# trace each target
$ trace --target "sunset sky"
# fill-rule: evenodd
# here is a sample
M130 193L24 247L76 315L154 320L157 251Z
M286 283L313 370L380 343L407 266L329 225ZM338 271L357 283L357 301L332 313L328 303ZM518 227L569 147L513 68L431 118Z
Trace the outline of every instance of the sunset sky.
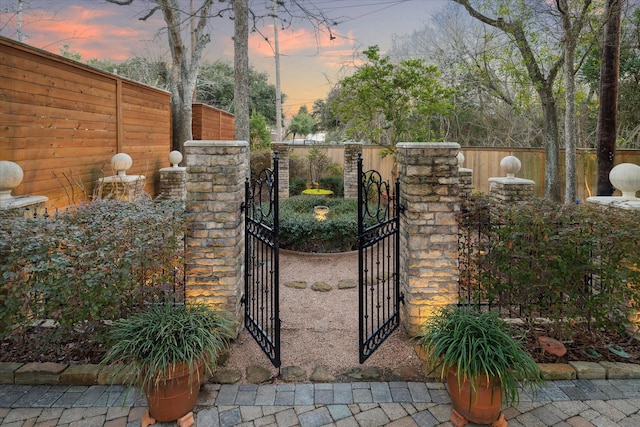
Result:
M321 13L336 25L331 27L331 36L325 27L317 31L307 20L293 17L290 24L279 29L281 77L282 92L287 95L285 112L289 117L297 112L299 107L305 103L310 110L315 99L325 98L330 86L349 70L355 55L376 43L383 51L391 45L392 35L406 35L427 25L433 14L447 4L447 0L298 0L313 13ZM24 0L22 31L26 38L25 42L35 47L59 54L63 45L68 45L71 51L80 53L83 60L94 58L120 61L135 56L140 56L158 59L167 52L166 32L162 32L164 22L160 13L145 21L138 20L150 9L148 0L137 0L130 6L120 6L107 3L103 0ZM275 62L272 44L264 40L264 35L273 41L273 19L263 19L257 23L258 32L250 33L249 58L251 66L270 75L270 82L275 83ZM221 59L231 63L233 59L233 24L227 12L223 17L210 20L209 29L212 40L206 48L205 58L211 60ZM0 35L17 40L17 19L15 11L19 0L0 0ZM272 0L249 0L252 10L262 13L272 6Z

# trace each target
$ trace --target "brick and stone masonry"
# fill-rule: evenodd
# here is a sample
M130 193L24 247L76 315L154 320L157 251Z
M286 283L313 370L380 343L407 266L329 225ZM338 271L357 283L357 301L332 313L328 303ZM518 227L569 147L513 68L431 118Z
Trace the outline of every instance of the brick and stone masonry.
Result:
M244 277L243 253L244 247L244 215L241 209L245 194L245 182L249 174L249 144L244 141L187 141L185 145L187 172L187 196L186 207L188 227L186 234L185 257L186 287L186 297L212 304L235 315L240 325L242 318L241 301Z
M174 166L160 169L160 198L167 199L185 201L187 193L186 185L187 169L186 167L172 167Z
M356 142L349 143L345 143L344 148L344 199L357 199L359 180L357 168L357 163L358 155L362 155L362 143Z
M400 185L400 203L406 208L400 219L400 281L405 300L401 317L406 330L412 335L418 332L421 323L440 307L457 302L458 270L457 214L460 208L457 155L460 147L458 143L442 142L438 143L397 143L397 156Z
M286 142L271 142L272 153L278 153L279 160L278 165L279 169L278 178L278 191L280 200L289 198L289 186L290 164L290 143ZM273 169L273 156L271 162L271 166Z

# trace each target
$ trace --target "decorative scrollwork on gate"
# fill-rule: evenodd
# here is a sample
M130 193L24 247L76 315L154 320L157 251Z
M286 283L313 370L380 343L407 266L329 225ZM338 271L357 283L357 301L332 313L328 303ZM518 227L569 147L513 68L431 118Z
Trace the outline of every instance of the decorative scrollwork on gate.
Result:
M280 329L279 306L279 264L278 189L278 154L274 153L274 169L266 169L260 172L254 182L247 180L245 184L245 294L242 300L245 306L245 326L275 367L280 367Z
M398 200L399 186L397 181L393 192L389 183L383 180L379 172L372 170L362 172L362 158L358 156L358 175L360 179L358 191L358 235L359 257L359 352L360 364L365 361L399 325L399 305L402 300L399 285L399 221L400 205Z

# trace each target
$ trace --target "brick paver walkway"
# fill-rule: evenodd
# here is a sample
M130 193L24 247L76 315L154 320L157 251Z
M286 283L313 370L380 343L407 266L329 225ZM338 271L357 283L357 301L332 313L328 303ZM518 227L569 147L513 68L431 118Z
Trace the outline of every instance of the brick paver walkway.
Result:
M359 382L355 383L341 383L242 385L205 384L201 390L195 411L196 425L200 427L231 426L345 426L451 426L448 420L451 413L450 398L443 384L414 382ZM0 425L14 427L127 427L140 426L146 403L144 397L121 386L50 386L0 385ZM556 426L561 427L615 426L632 427L640 426L640 380L568 380L548 382L536 396L522 395L520 404L504 410L510 427ZM157 426L174 426L176 423L164 423Z

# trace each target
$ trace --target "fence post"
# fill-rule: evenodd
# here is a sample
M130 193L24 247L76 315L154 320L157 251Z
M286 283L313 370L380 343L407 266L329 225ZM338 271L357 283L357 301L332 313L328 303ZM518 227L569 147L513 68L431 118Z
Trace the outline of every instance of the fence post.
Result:
M489 178L489 196L492 202L504 205L509 205L522 203L532 201L534 196L534 190L535 182L531 180L514 177L521 167L521 163L519 159L513 156L506 156L501 161L500 165L507 177L495 177Z
M359 142L349 142L344 144L344 163L343 167L344 171L344 198L356 199L358 190L359 180L357 169L357 163L358 155L362 153L362 148L363 144Z
M159 198L172 200L185 201L187 192L186 187L186 167L179 166L179 164L183 158L182 154L178 151L171 151L168 156L171 166L160 169L160 193Z
M244 247L244 217L241 207L244 200L245 181L249 174L249 144L244 141L186 141L185 145L187 172L187 200L186 204L187 224L185 251L186 298L212 304L232 314L241 323L242 316L241 303L244 275L243 255Z
M397 155L400 186L400 202L405 208L400 220L400 276L401 290L404 294L404 312L402 317L405 329L412 335L418 332L420 324L438 308L457 302L458 272L458 235L457 214L460 208L457 155L460 147L458 143L443 142L441 143L397 143Z
M278 152L279 157L278 168L279 171L278 176L278 191L280 200L289 198L290 159L290 143L286 142L271 142L272 152ZM272 155L271 166L273 169L273 157Z
M460 151L457 156L458 164L459 182L460 188L459 192L461 199L468 199L472 196L473 188L473 170L463 167L465 157Z

